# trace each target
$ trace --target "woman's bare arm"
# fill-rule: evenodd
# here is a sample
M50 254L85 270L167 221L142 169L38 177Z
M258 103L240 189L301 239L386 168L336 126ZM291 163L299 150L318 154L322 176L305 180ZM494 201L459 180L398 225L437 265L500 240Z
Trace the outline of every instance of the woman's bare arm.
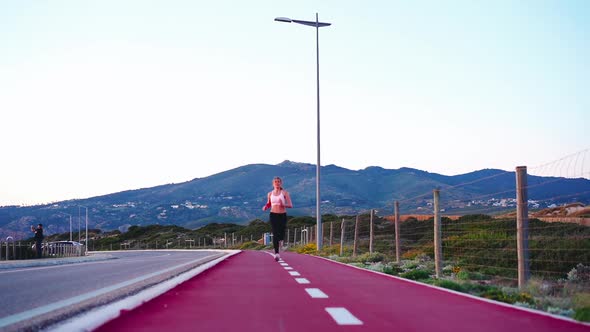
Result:
M285 196L285 207L287 208L291 208L293 207L291 199L289 193L287 191L283 191Z

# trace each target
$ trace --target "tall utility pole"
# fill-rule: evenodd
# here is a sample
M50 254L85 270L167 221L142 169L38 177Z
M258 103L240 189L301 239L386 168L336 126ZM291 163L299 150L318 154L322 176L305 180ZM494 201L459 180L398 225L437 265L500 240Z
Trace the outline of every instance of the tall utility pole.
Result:
M315 27L316 29L316 83L317 115L316 113L317 121L317 153L316 176L316 214L317 218L316 227L316 243L318 251L322 249L322 243L323 237L320 204L320 149L320 96L319 73L319 28L322 27L330 26L332 23L319 22L318 17L318 13L316 13L316 21L306 21L290 19L291 18L279 17L275 18L275 21L290 23L295 23Z

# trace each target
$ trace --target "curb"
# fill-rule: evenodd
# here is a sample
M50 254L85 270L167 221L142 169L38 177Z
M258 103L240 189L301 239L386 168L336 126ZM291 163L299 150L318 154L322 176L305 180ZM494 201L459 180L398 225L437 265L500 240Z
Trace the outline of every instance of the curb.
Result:
M57 258L52 258L24 260L6 261L0 262L0 270L6 270L19 268L38 267L71 264L99 261L113 259L117 258L107 254L91 254L88 256L75 257Z

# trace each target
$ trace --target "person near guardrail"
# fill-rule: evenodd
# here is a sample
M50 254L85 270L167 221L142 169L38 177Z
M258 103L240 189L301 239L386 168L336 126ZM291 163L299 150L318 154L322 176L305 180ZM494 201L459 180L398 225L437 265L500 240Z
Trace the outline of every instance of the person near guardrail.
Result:
M44 238L43 231L43 226L40 222L37 227L31 226L31 231L35 233L34 237L35 241L35 245L37 256L37 258L42 258L42 242Z
M270 213L269 220L271 225L273 236L273 244L275 255L275 260L279 261L280 258L279 253L279 249L284 239L287 220L286 208L292 208L292 202L289 194L282 186L282 179L278 176L273 179L273 190L267 194L267 203L263 208L264 212L270 208Z

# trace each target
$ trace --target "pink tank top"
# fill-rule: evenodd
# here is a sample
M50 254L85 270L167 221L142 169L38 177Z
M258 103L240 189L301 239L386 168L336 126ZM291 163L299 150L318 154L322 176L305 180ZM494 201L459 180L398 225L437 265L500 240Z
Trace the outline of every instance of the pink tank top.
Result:
M270 196L271 205L279 205L279 203L282 203L283 205L287 204L285 202L285 197L282 191L281 191L279 195L274 195L272 192Z

